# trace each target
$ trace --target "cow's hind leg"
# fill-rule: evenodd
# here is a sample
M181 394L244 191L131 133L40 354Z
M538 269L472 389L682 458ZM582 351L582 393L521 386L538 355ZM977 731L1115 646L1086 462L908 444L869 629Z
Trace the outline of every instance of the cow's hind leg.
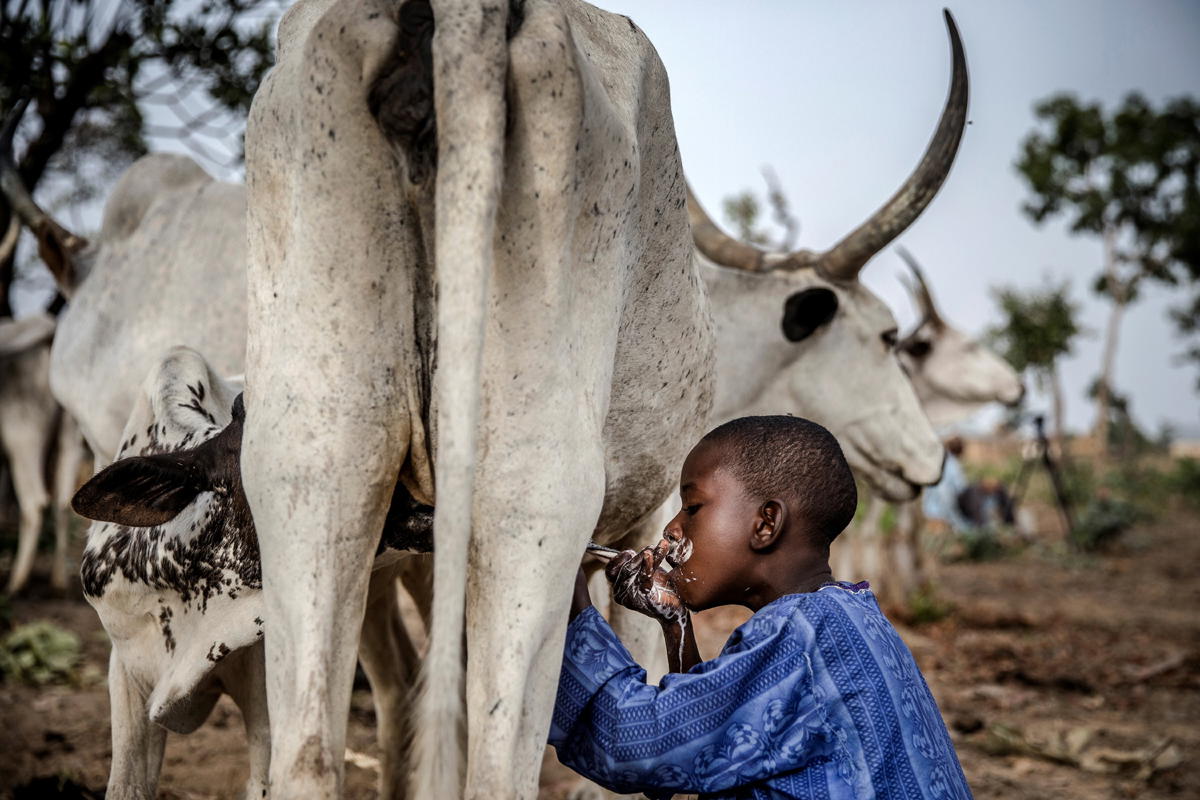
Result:
M471 546L467 608L469 742L467 798L536 798L538 767L544 750L560 667L571 587L589 535L599 515L604 494L604 462L596 444L599 435L542 439L527 428L511 433L524 436L525 458L496 459L482 470L476 490L475 508L490 510L478 516ZM515 443L491 441L491 453L520 453ZM526 503L511 503L513 497L530 498Z
M288 377L256 373L247 376L271 393L281 386L280 397L294 399L295 409L286 413L276 404L249 401L242 463L246 489L259 531L265 605L271 629L266 641L269 709L272 723L271 792L290 798L340 797L347 716L372 559L404 451L399 434L400 424L386 419L383 411L397 401L376 379L378 365L388 363L386 354L360 354L371 374L330 374L355 372L330 366L320 379L306 387L289 386ZM351 360L338 353L329 360L346 364ZM362 402L361 392L374 392L372 403ZM383 366L383 374L396 374Z
M48 492L43 479L42 464L44 445L40 438L36 442L31 437L22 446L10 448L7 454L11 468L12 479L20 514L18 547L7 589L10 594L15 594L24 587L32 570L44 514L49 501Z
M412 687L419 664L419 659L400 615L397 578L393 570L381 570L372 576L359 647L359 658L371 684L376 713L377 739L381 753L381 770L379 792L380 800L397 800L406 796L408 764L405 742Z
M385 3L337 2L280 32L295 37L259 89L247 128L248 314L246 377L246 422L241 463L245 488L260 539L265 607L271 628L265 643L272 738L271 793L284 798L333 798L341 795L347 715L372 561L400 469L406 458L420 394L413 283L419 250L417 226L402 198L405 186L392 148L366 101L382 64L393 58L394 12Z

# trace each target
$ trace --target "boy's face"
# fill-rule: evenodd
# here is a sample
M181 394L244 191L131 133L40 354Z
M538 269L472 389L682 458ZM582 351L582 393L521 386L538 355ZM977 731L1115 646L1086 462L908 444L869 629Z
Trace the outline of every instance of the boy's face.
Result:
M702 442L692 450L683 465L680 482L682 507L665 529L664 536L679 546L673 547L671 557L675 562L675 587L685 605L696 611L724 604L739 603L748 589L745 578L754 556L749 543L758 518L758 503L746 496L742 483L729 471L720 466L720 446Z

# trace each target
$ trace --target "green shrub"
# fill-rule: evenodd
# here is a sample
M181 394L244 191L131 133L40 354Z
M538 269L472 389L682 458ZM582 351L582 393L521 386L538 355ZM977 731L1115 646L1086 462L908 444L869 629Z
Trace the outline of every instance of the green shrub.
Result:
M74 671L81 654L80 640L76 635L47 621L40 621L19 626L0 640L0 672L6 680L13 680L36 685L69 681L74 677Z
M1167 482L1171 492L1193 505L1200 505L1200 460L1192 458L1182 458L1175 462L1174 467L1167 476Z
M1075 524L1070 537L1071 543L1079 551L1096 551L1115 539L1135 524L1146 519L1147 513L1132 503L1117 499L1100 497L1096 499L1086 507Z
M954 609L954 604L941 598L932 584L927 583L913 591L909 598L908 615L912 624L917 625L929 624L941 620L950 614Z

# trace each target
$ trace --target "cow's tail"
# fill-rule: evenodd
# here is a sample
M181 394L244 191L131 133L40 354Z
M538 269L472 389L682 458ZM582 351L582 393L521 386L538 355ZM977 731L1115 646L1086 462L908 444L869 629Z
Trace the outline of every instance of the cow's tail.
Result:
M453 798L461 796L465 766L464 653L465 602L481 390L481 365L489 282L493 264L493 233L501 188L506 111L504 93L507 64L506 4L473 0L432 0L435 27L432 45L437 142L434 239L437 288L437 341L433 396L436 411L434 588L428 652L423 665L413 746L413 796L419 798Z

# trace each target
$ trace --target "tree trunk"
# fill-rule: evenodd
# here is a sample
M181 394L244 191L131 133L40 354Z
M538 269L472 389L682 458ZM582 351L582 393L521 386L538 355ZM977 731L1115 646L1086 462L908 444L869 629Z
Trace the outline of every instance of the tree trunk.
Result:
M1054 417L1053 438L1061 456L1066 450L1066 445L1063 392L1057 365L1052 363L1048 370Z
M1097 417L1094 434L1098 440L1100 454L1106 457L1109 453L1109 438L1112 377L1118 341L1119 329L1126 306L1124 298L1119 300L1114 299L1107 326L1096 400L1097 404Z
M1101 459L1107 459L1109 452L1109 435L1112 377L1118 343L1119 329L1130 292L1130 287L1120 281L1116 272L1115 229L1109 225L1104 234L1105 273L1108 280L1108 291L1113 303L1106 330L1100 373L1098 378L1096 399L1097 416L1092 435L1097 440L1098 452Z

